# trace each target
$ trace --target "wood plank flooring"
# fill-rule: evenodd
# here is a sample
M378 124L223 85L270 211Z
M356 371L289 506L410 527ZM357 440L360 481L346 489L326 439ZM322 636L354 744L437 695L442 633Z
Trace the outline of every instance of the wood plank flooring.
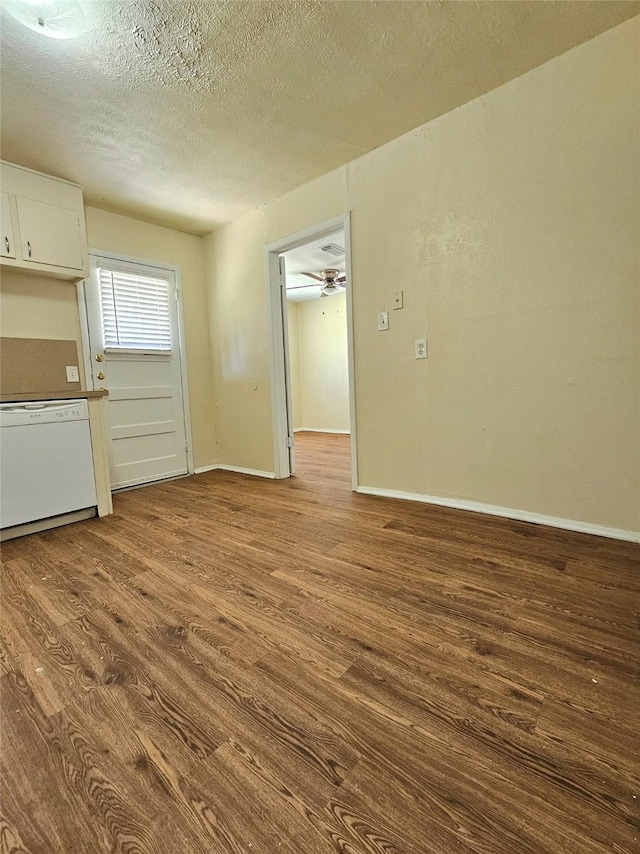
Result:
M8 542L3 546L0 693L2 708L1 852L43 854L464 854L627 854L640 851L640 724L639 642L640 546L468 513L350 493L348 436L298 434L299 475L283 483L217 471L116 495L115 515Z

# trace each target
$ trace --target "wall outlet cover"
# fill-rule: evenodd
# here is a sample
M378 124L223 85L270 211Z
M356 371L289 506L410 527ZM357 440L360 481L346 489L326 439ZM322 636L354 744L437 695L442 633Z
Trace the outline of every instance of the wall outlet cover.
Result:
M427 359L428 355L427 350L427 339L415 339L415 359Z
M78 366L66 366L66 372L67 382L72 383L79 382L79 370Z

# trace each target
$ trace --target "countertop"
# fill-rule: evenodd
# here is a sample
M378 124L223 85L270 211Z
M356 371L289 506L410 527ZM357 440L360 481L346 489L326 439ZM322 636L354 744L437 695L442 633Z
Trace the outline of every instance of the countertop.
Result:
M75 389L73 390L27 393L6 393L0 394L0 403L17 402L23 402L72 399L94 399L103 397L109 395L107 390L90 391Z

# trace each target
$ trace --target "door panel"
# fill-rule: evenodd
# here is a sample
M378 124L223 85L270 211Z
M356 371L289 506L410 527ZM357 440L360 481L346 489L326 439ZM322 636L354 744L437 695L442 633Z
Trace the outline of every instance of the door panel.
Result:
M188 473L188 458L183 397L177 299L172 296L176 289L175 276L171 271L90 256L90 277L85 283L85 290L94 384L94 388L105 387L110 391L107 406L108 418L110 471L113 489L139 484ZM105 349L101 318L98 273L101 265L105 269L118 269L140 277L166 278L172 293L169 303L172 349L164 353L127 349Z
M76 211L18 196L15 201L17 205L23 260L82 270L83 264L79 217Z
M13 231L12 227L9 196L5 191L0 194L1 203L0 216L0 227L1 231L0 238L0 253L3 257L14 258L16 257Z
M130 424L149 423L150 408L148 402L150 398L142 395L136 398L131 398L131 393L137 389L109 389L109 397L110 403L114 403L114 411L120 409L120 417ZM155 405L153 411L153 421L174 421L174 407L170 387L167 387L167 395L162 398L157 397L157 393L154 389L154 397ZM116 407L114 402L119 402L122 407Z

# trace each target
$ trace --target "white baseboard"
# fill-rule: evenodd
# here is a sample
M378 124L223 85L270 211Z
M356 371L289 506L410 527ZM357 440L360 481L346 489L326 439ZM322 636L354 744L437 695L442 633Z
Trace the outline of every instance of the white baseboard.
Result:
M216 467L221 470L244 474L265 478L270 479L275 479L275 474L276 473L234 466L220 464Z
M541 514L466 500L450 499L427 495L364 486L360 486L355 490L359 493L436 505L441 506L491 515L583 533L591 534L631 542L640 542L640 532L630 531L557 517L546 516Z
M340 434L344 434L348 435L352 432L348 429L333 429L311 428L301 427L303 428L294 428L294 433L299 432L314 432L319 433Z
M221 470L261 477L269 479L275 479L275 473L264 471L222 464L216 464L212 465L199 467L194 470L195 475L210 471L217 470Z

